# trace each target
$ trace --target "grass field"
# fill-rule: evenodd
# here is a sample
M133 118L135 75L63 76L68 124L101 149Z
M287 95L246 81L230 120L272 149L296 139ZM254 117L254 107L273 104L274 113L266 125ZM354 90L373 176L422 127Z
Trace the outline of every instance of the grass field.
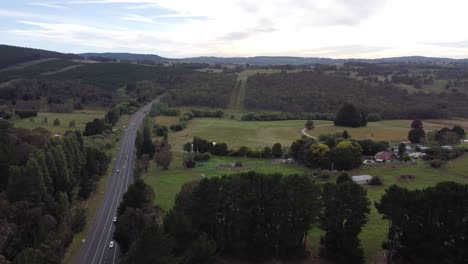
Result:
M211 177L252 170L265 173L276 172L287 174L297 173L302 174L306 173L310 174L314 170L298 165L272 164L272 160L228 157L214 157L204 166L188 169L182 167L182 145L197 135L209 140L227 143L231 149L243 145L260 148L279 142L284 146L289 146L293 141L301 136L300 131L304 126L304 120L294 121L244 122L235 120L208 118L196 118L190 122L188 127L183 131L169 134L169 140L173 147L175 157L170 169L165 171L157 167L152 163L144 180L154 188L156 195L155 202L166 210L173 206L175 197L184 183L199 179L201 174ZM397 184L411 189L422 188L434 185L439 182L448 180L463 183L468 183L468 154L455 160L451 161L440 169L434 169L421 161L414 165L398 166L393 165L376 167L363 167L350 173L352 175L367 174L380 177L384 181L384 186L364 186L368 191L368 197L373 202L380 199L386 188L392 184ZM322 133L342 132L345 128L356 139L367 138L392 141L406 140L410 124L410 120L393 120L369 123L366 128L347 128L330 126L318 127L308 133L318 136ZM368 222L360 236L368 263L377 263L382 260L383 252L380 244L385 240L388 229L388 223L380 217L372 203ZM428 120L424 122L426 131L456 124L468 127L468 120ZM321 233L316 227L309 233L309 241L316 253ZM157 121L166 125L178 120L173 117L157 117ZM226 165L242 160L243 166L242 170L236 170ZM400 179L400 175L414 175L416 179L410 180ZM330 121L315 121L316 126L330 124Z
M45 128L53 133L58 133L62 134L69 130L84 130L86 123L90 121L95 118L102 118L106 112L98 110L83 110L81 111L76 111L72 113L59 113L39 112L37 117L20 119L13 121L14 125L19 128L33 129L39 127ZM73 120L76 122L76 128L69 128L69 122ZM54 126L52 122L56 119L60 119L60 126ZM45 116L49 120L47 124L43 123Z

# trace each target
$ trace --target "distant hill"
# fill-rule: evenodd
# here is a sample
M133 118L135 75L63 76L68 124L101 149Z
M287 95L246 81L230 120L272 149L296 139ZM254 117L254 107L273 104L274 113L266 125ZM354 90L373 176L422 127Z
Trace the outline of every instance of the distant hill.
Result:
M47 59L52 58L65 59L63 60L79 59L80 57L74 54L67 54L56 52L37 49L28 48L12 46L8 45L0 45L0 69L6 68L13 65L20 63L37 60Z
M298 57L276 56L258 56L254 57L233 57L229 58L217 57L202 57L184 58L177 61L188 63L202 63L225 64L245 64L265 66L268 65L283 65L288 64L293 65L316 64L334 64L341 63L346 60L323 58L319 58L315 57L309 58Z
M340 64L346 62L352 62L383 63L387 62L406 63L438 63L463 62L467 62L468 59L459 60L448 58L442 58L418 56L395 57L389 58L365 59L354 59L356 58L342 59L323 58L315 57L286 57L282 56L278 57L274 56L258 56L254 57L233 57L229 58L217 57L203 57L183 58L176 61L182 62L193 63L193 62L200 63L229 64L246 64L262 66L271 65L283 65L287 64L292 65L321 64Z
M138 61L165 61L169 59L167 59L157 55L151 54L143 54L123 53L83 53L79 55L87 59L95 57L102 58L119 60Z

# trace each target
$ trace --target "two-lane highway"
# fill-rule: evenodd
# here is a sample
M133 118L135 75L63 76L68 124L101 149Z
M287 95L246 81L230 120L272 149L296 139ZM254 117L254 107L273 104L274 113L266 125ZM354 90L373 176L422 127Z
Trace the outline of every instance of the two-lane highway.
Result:
M136 113L131 118L128 126L121 141L118 156L115 161L111 176L106 189L105 196L100 207L89 232L83 244L78 258L77 263L89 264L100 263L117 263L119 255L118 245L114 242L114 246L110 248L110 242L113 241L114 224L113 220L123 195L133 181L133 171L135 159L135 140L137 131L146 115L151 110L151 102L143 107ZM160 97L152 102L159 102Z

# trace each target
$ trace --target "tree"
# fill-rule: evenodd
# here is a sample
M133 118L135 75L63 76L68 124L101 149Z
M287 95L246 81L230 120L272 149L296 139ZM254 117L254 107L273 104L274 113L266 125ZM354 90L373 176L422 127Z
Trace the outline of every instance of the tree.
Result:
M350 104L344 104L339 110L336 115L336 117L334 123L335 126L356 127L366 126L367 124L367 118L365 114L357 109L354 105Z
M388 219L390 223L388 237L389 257L400 256L405 262L418 263L464 263L468 257L466 247L468 240L468 186L452 182L442 182L433 187L429 187L422 190L411 190L393 185L388 188L380 200L375 205L379 213L383 214L384 219Z
M356 167L360 166L361 162L362 162L361 157L362 149L359 144L353 141L341 141L337 146L331 149L329 153L329 157L330 161L334 163L334 168L340 170L349 170Z
M86 123L84 135L86 136L90 136L100 134L102 134L106 128L104 120L95 118L90 122Z
M329 156L330 149L327 145L323 144L312 144L310 148L310 155L308 155L308 160L307 162L311 167L327 169L331 166L328 154Z
M403 157L406 152L406 145L403 143L401 143L398 147L398 155L401 162L403 159Z
M115 239L121 249L122 252L127 252L130 248L131 244L139 238L143 232L144 228L149 225L154 223L154 219L153 219L140 208L127 208L122 215L119 216L115 225L114 239Z
M423 143L426 136L423 128L423 124L421 120L417 119L416 119L412 121L411 126L412 129L409 131L408 135L408 139L409 139L411 143Z
M118 208L117 214L118 216L122 215L125 211L127 207L134 208L138 208L142 209L152 207L154 199L154 192L151 187L146 184L143 180L139 179L129 186L127 192L123 196L122 200Z
M163 169L167 170L172 161L173 157L173 155L171 149L171 145L165 140L163 140L159 142L156 142L155 147L155 151L154 158L157 165L162 167Z
M272 152L273 157L277 158L281 158L283 155L282 147L280 143L276 143L273 145Z
M412 129L422 129L423 127L423 122L421 120L417 119L416 119L412 121L411 126Z
M60 126L60 121L58 118L53 121L53 126Z
M71 120L69 123L69 128L75 128L76 126L76 121L75 120Z
M314 128L314 124L312 120L307 120L307 121L305 125L306 129L308 130L312 130Z
M350 135L349 135L347 130L344 130L342 136L344 140L345 138L345 140L350 138Z
M267 146L268 147L264 147L262 154L262 157L266 158L270 158L272 155L272 150L271 148Z
M346 181L336 185L328 183L323 186L323 193L322 195L325 209L321 218L321 226L325 233L320 240L324 247L321 251L322 255L336 263L364 263L364 258L363 251L358 236L367 221L370 210L370 203L367 197L365 189L352 182Z
M155 149L156 147L152 140L151 131L152 130L146 124L143 128L142 136L142 140L140 150L140 152L136 154L138 154L138 158L142 156L140 155L147 154L151 157L154 155L156 150Z
M466 134L465 133L465 129L460 126L457 125L452 128L452 132L456 133L459 137L459 139L464 139Z
M183 150L187 152L191 152L192 150L192 143L190 142L188 142L183 145Z
M147 264L171 264L176 262L172 254L173 242L168 235L164 233L162 229L156 224L152 224L144 230L140 238L136 240L134 244L131 248L126 257L124 258L123 263L134 264L132 263Z

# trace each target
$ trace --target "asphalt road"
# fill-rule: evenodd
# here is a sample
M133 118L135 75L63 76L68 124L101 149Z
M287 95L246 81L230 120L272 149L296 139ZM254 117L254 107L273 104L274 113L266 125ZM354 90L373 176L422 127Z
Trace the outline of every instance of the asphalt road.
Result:
M126 191L128 187L133 181L133 171L135 159L135 140L137 131L147 113L151 108L151 103L143 107L136 113L131 118L128 126L121 141L118 155L116 158L112 173L106 189L105 196L95 218L91 228L84 241L78 258L76 263L90 264L99 263L119 263L119 249L116 243L112 249L109 245L113 239L114 227L113 220L123 195ZM158 102L159 98L154 101Z

